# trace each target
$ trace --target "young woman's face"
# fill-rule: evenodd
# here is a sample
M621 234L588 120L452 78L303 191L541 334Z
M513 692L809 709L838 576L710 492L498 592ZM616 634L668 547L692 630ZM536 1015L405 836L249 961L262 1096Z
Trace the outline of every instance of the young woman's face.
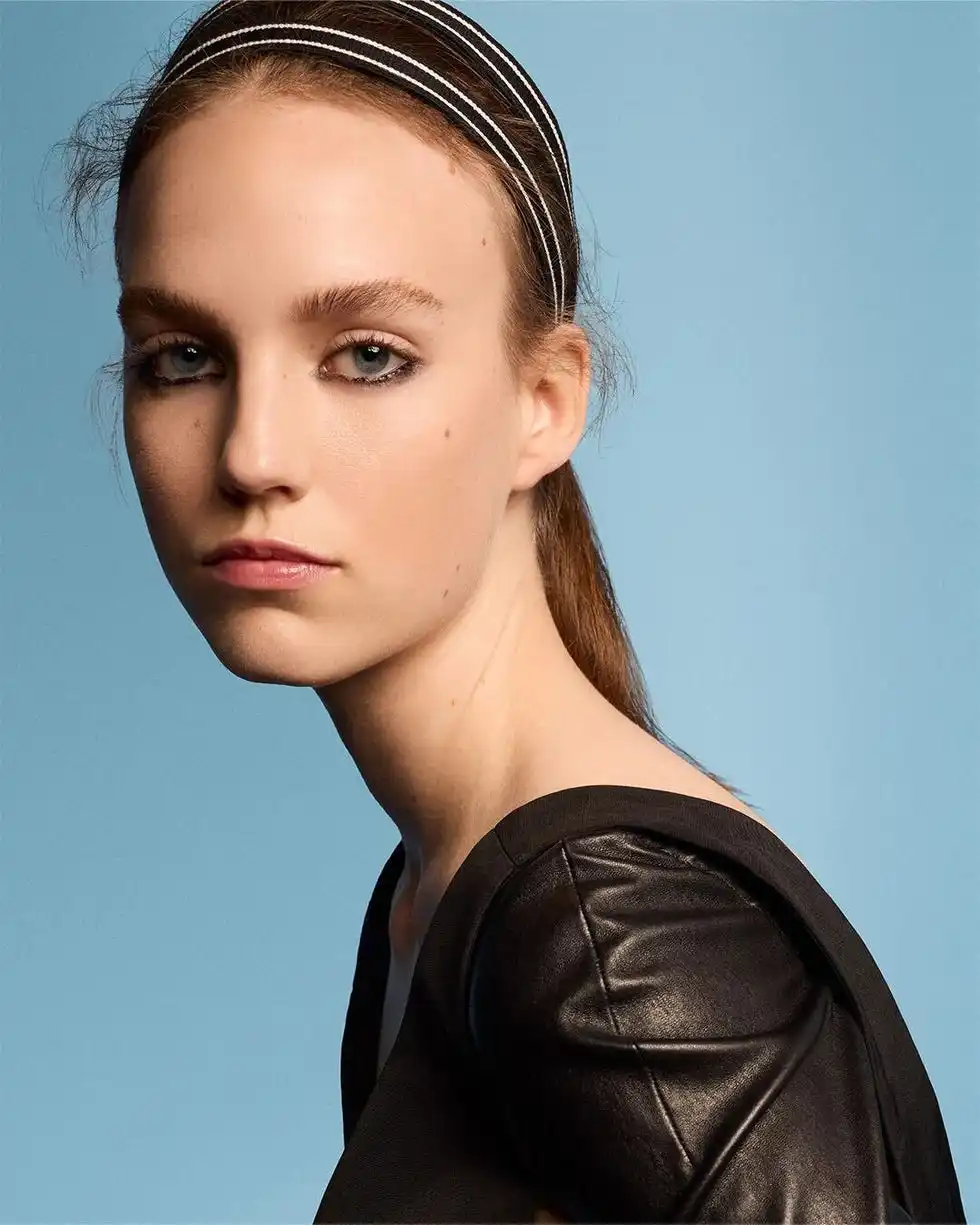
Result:
M152 541L174 591L223 664L247 679L317 686L344 679L426 638L454 617L477 588L507 506L519 452L518 390L505 360L501 329L508 273L491 197L479 180L391 119L373 113L318 103L234 99L185 124L154 149L137 172L127 212L123 252L123 322L128 342L151 349L144 371L128 370L124 398L125 443ZM276 538L340 564L310 585L290 590L249 589L222 583L202 555L234 537ZM322 301L323 313L293 316L298 298L391 279L423 291L418 300ZM144 302L145 288L195 301L206 315Z

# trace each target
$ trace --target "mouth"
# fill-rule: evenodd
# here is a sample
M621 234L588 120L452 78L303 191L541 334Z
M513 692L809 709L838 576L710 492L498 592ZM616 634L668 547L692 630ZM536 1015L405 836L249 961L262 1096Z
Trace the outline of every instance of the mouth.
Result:
M229 561L244 560L262 562L300 563L309 565L336 566L336 561L307 551L296 546L280 541L255 541L239 539L224 543L203 556L202 563L207 566L213 566Z
M258 540L238 538L223 543L203 556L201 560L209 576L221 583L234 587L258 590L293 590L322 580L341 569L336 561L315 554L283 540Z
M336 564L316 562L296 556L261 558L251 556L223 557L207 565L207 573L217 581L234 587L258 590L292 590L318 582L339 571L340 567Z

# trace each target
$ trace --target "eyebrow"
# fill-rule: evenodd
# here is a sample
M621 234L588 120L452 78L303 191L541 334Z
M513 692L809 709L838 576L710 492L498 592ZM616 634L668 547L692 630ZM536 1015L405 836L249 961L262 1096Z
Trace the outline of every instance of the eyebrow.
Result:
M371 309L389 313L411 307L440 313L446 305L429 291L403 279L377 279L372 281L356 282L308 291L294 300L290 309L289 322L299 325L316 322L331 316L357 314ZM162 319L188 320L198 325L231 333L231 323L217 310L185 293L156 286L127 286L121 293L116 312L124 329L136 316L149 314Z

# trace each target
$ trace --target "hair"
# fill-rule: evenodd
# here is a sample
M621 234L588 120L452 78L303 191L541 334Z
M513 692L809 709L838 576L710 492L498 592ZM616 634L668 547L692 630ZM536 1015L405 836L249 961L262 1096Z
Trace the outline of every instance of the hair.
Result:
M442 113L389 82L299 49L248 47L217 57L161 90L158 82L188 45L177 42L144 82L132 81L85 112L54 150L62 153L66 186L60 200L63 218L70 223L77 251L84 240L83 210L87 202L93 214L108 191L115 191L113 247L116 276L121 280L127 202L135 172L148 152L175 128L216 101L245 93L261 99L295 98L371 108L399 122L482 177L496 202L510 273L503 323L504 350L515 371L556 328L552 290L527 213L527 206L511 171L474 143ZM623 714L732 794L744 794L678 746L659 727L613 586L595 523L570 460L542 478L533 489L532 516L537 558L550 611L568 652L595 688ZM531 119L505 104L484 75L460 57L450 42L397 7L360 0L250 0L252 22L287 20L335 26L380 37L448 77L487 113L520 151L554 218L576 322L588 339L595 411L586 433L601 425L618 373L635 385L629 356L612 336L600 297L583 263L578 225L566 206L555 168ZM209 19L207 34L236 27L235 5ZM107 362L100 370L118 374L120 362Z

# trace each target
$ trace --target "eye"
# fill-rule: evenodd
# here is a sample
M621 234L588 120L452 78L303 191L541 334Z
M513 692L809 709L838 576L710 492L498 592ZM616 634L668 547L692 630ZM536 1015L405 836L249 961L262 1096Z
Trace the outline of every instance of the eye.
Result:
M150 342L131 346L125 354L123 364L127 371L133 370L142 384L150 389L161 392L221 377L220 373L209 372L200 368L215 358L214 350L191 337L175 337L166 343ZM353 372L338 371L328 377L345 383L361 385L382 385L410 375L421 365L420 359L375 335L358 337L346 336L321 365L327 366L343 358L338 364Z
M124 365L127 370L135 370L138 378L144 385L158 389L201 381L200 363L211 356L211 350L202 344L190 338L178 338L161 345L134 345L124 357ZM168 358L172 364L171 371L167 372ZM160 373L162 364L164 373Z
M193 377L201 371L195 368L200 362L206 358L208 352L203 346L190 342L176 342L160 349L159 356L168 357L174 362L174 372L178 378Z
M352 375L342 371L336 376L347 382L361 384L373 384L386 383L397 378L406 377L419 365L419 360L378 336L354 338L345 337L343 344L332 353L325 364L342 357L346 359L339 364L353 370ZM401 364L392 366L393 359Z

